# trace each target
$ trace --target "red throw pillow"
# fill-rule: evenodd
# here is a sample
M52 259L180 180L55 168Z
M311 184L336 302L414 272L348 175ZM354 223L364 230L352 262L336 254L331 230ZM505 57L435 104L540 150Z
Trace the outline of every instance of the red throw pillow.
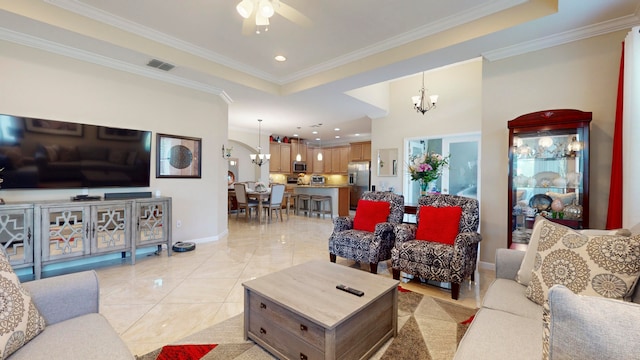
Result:
M376 224L387 221L390 211L390 203L381 201L362 200L361 198L358 202L354 219L353 229L374 232Z
M451 207L441 207L421 206L419 209L418 227L416 233L416 240L422 240L433 241L453 245L459 230L459 224L462 211L462 208L457 206Z

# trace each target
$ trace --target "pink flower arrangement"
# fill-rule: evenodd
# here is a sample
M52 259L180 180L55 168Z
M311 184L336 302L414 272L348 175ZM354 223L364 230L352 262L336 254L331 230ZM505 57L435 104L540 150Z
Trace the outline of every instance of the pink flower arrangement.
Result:
M448 164L449 156L445 157L440 154L435 153L425 153L413 156L410 159L409 168L409 172L412 180L417 181L421 181L425 186L429 183L439 178L443 170Z

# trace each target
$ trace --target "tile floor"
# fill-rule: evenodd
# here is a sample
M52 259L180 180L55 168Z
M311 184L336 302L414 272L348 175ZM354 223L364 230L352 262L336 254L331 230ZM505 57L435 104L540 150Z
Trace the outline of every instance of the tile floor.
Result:
M169 258L164 251L158 255L149 255L137 259L134 266L127 264L106 266L97 270L100 281L100 311L116 329L134 354L141 355L243 312L243 282L256 277L314 259L328 259L327 240L332 230L331 219L311 218L291 215L287 221L260 225L256 221L248 222L241 217L238 221L234 215L229 215L229 236L218 241L199 244L193 252L175 253ZM471 307L477 307L488 286L495 276L492 271L481 270L476 276L477 282L462 286L459 303ZM417 280L412 280L402 286L415 291L450 300L450 292L431 285L422 284ZM391 277L390 263L379 263L378 276ZM358 267L353 261L338 258L337 262L345 266ZM367 263L359 266L364 272L369 270Z

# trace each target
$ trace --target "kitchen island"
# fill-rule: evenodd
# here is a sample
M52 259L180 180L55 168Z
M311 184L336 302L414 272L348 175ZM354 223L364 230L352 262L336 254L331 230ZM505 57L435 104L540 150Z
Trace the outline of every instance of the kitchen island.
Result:
M292 187L294 194L323 195L332 197L332 205L334 216L349 216L349 187L346 185L294 185L288 184L287 187Z

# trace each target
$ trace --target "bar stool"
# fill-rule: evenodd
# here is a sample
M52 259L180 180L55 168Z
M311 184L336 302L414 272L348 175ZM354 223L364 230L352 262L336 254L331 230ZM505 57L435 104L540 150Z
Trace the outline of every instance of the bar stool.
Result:
M311 195L311 205L310 216L314 214L318 214L318 217L321 213L324 220L326 214L330 214L331 218L333 218L332 200L332 196L320 195Z
M307 194L299 194L297 195L296 204L296 213L297 215L301 215L301 211L305 211L305 216L308 216L310 211L311 200L311 196Z

